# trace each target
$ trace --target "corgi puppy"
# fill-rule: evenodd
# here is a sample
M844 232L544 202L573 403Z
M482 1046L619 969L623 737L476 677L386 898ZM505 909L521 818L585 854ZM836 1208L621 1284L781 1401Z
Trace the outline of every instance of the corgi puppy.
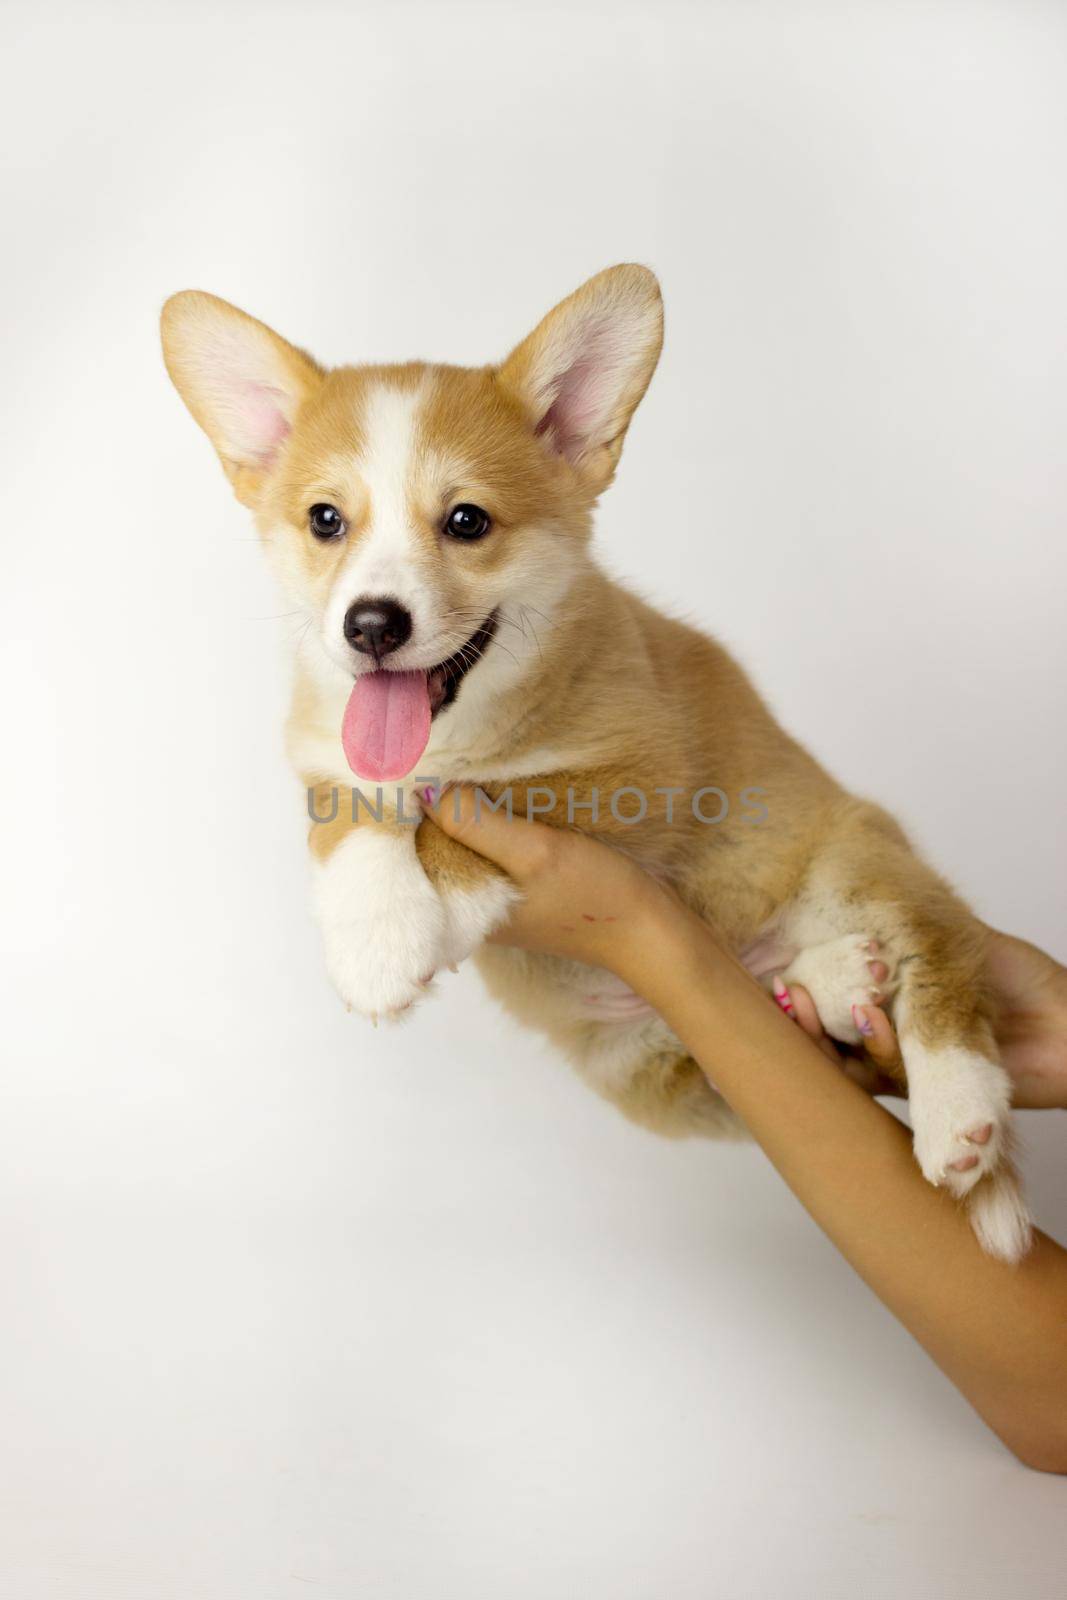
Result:
M806 984L830 1035L857 1044L854 1005L890 1005L904 1060L916 1156L926 1179L965 1200L982 1246L1009 1262L1023 1256L1031 1223L1010 1160L1010 1083L996 1055L980 925L880 808L847 794L776 722L740 668L701 631L657 612L601 572L590 551L593 507L613 478L629 422L650 381L662 344L662 301L655 276L637 264L603 271L554 308L500 365L463 368L421 363L325 368L257 320L206 292L177 293L162 311L163 344L168 373L254 519L281 587L310 623L297 658L287 745L309 795L313 894L330 977L348 1007L371 1017L395 1015L425 996L435 971L474 955L493 994L560 1044L590 1085L634 1120L663 1134L738 1134L736 1118L660 1018L611 979L572 962L483 943L507 917L517 891L497 869L444 834L416 805L415 786L465 780L553 824L585 826L620 845L668 881L758 976Z

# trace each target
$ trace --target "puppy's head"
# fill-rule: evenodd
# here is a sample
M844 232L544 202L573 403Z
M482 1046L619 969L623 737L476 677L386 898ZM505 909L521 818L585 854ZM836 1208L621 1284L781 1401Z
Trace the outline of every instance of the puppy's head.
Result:
M629 264L604 271L555 308L500 366L469 369L421 364L325 369L264 325L211 294L189 291L172 296L162 311L163 346L168 372L197 422L207 432L240 501L251 508L286 593L309 615L325 656L357 681L386 673L423 680L429 717L452 701L463 678L486 655L502 622L521 619L523 606L548 617L578 566L589 532L591 506L613 476L627 426L655 368L663 336L659 287L649 270ZM388 689L399 696L401 685L382 679L362 691L367 708ZM405 710L423 717L422 698L415 692Z

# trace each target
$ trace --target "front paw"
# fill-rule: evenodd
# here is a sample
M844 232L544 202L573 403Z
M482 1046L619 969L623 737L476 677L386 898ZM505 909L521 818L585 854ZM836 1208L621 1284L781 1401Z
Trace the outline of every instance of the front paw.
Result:
M510 878L496 874L475 884L463 887L451 886L445 881L439 885L445 918L443 949L445 963L454 968L483 943L488 936L505 922L512 907L522 896Z
M353 832L316 871L314 898L323 938L326 967L332 982L347 1006L375 1020L380 1016L396 1016L426 994L431 980L443 957L446 920L442 901L419 865L410 839L368 827Z

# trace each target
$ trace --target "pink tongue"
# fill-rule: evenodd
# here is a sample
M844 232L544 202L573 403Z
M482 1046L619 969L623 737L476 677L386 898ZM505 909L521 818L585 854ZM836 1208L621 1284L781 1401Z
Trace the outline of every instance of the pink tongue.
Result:
M426 674L421 672L394 672L378 670L356 679L344 713L341 734L346 759L357 776L376 781L391 781L407 776L415 767L429 740L431 721L430 701Z

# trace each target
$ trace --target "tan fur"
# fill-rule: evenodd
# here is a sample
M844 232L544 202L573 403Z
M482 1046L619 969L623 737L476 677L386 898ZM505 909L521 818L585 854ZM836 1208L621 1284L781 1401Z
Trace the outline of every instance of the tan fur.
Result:
M322 605L344 551L316 544L307 527L307 505L323 498L341 508L349 524L349 550L373 521L373 500L360 472L366 399L375 386L390 385L422 396L407 506L420 557L464 638L486 613L486 595L511 574L557 562L570 576L537 653L494 700L472 742L455 751L442 779L476 780L510 770L527 774L511 786L518 813L528 789L551 785L560 801L545 820L565 827L568 786L584 802L597 787L604 803L597 823L580 810L580 825L622 846L665 875L733 950L740 950L798 908L827 923L827 936L866 933L879 940L897 964L908 1031L925 1046L963 1045L995 1060L981 928L944 882L916 856L898 825L879 808L850 796L778 725L736 662L698 630L656 611L605 576L588 554L592 505L613 475L627 426L656 364L661 324L656 283L643 268L626 267L594 280L549 316L500 368L461 369L421 365L323 371L280 339L271 349L295 396L292 429L269 464L237 461L212 434L239 496L254 507L265 539L283 542L300 571L308 607ZM545 364L591 298L598 305L642 306L646 358L622 390L602 434L584 454L568 458L535 431ZM651 1032L647 1052L624 1082L594 1084L634 1120L666 1133L736 1131L731 1115L694 1063ZM486 946L478 959L492 991L522 1018L543 1027L584 1069L613 1025L563 1016L555 1002L564 971L556 959ZM303 774L325 814L331 787L352 781L339 747L337 694L298 662L290 727L294 752L313 738L337 753L331 767ZM636 785L649 795L665 784L688 792L713 784L730 796L731 814L715 827L698 823L684 803L669 826L663 806L632 828L612 817L606 799L617 788ZM179 295L164 315L169 368L198 421L211 433L216 421L199 390L190 353L203 305ZM416 835L419 861L442 889L474 887L497 871L425 821ZM493 516L494 534L479 544L444 547L438 533L442 514L458 500L474 500ZM343 798L338 819L309 830L312 853L325 861L354 825ZM575 769L528 776L531 755L545 748L583 753ZM753 785L765 792L766 820L755 826L737 797ZM484 787L496 797L504 784L498 775Z

